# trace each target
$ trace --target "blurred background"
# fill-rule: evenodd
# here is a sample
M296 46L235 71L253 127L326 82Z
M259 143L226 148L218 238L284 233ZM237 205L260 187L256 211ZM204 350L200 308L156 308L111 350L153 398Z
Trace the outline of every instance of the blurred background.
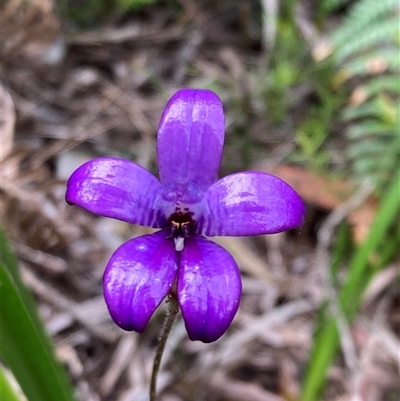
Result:
M155 149L158 120L169 97L181 87L206 88L216 91L225 106L226 142L220 176L248 168L273 173L291 184L307 203L307 218L302 230L261 237L216 239L234 255L243 275L243 291L240 309L230 329L217 343L205 344L189 341L182 320L178 320L169 339L159 378L160 401L395 401L400 399L399 162L400 29L398 0L286 0L219 0L86 0L2 0L0 4L1 68L0 95L0 186L2 267L1 343L3 400L58 401L75 399L82 401L145 401L147 397L151 368L166 308L161 305L143 335L122 332L110 319L102 295L102 277L108 258L120 243L150 230L109 219L101 218L65 203L65 185L70 173L85 161L102 155L128 158L157 174ZM45 343L49 338L66 375L52 361L52 352Z

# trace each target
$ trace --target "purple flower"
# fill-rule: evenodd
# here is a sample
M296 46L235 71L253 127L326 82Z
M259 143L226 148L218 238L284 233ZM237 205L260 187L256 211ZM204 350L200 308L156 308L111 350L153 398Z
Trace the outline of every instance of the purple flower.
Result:
M299 195L287 184L274 176L260 172L245 172L229 175L217 181L217 173L220 165L224 140L224 117L222 105L216 94L208 90L184 89L177 92L166 106L159 125L157 150L160 180L136 163L116 158L100 158L89 161L76 170L68 180L66 198L68 204L75 204L96 214L121 220L131 223L161 229L153 234L137 237L125 243L116 250L108 263L104 276L104 295L111 317L122 329L142 332L161 301L170 293L177 297L190 339L211 342L221 337L230 325L238 309L241 291L241 281L238 267L231 255L223 248L204 237L219 236L243 236L276 233L302 226L305 207Z

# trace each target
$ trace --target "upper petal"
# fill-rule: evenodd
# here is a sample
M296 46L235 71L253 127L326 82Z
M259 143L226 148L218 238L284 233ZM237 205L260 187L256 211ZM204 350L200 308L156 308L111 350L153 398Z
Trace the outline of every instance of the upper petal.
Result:
M108 263L103 280L104 296L110 313L115 323L125 330L133 330L142 332L157 307L170 290L175 279L177 271L177 260L173 241L167 240L165 231L160 231L156 233L138 237L127 242L117 249Z
M224 248L202 237L193 237L185 240L185 245L181 253L177 287L178 298L188 334L191 340L199 340L206 343L213 342L223 335L232 321L238 309L241 291L241 281L238 267L233 258Z
M192 181L205 191L216 179L221 160L224 138L224 116L221 101L215 93L209 90L199 89L182 89L172 96L165 109L160 122L158 132L158 141L157 148L159 169L161 182L165 184L173 182Z
M114 158L97 158L89 161L78 168L70 177L67 184L66 201L71 204L75 204L96 214L121 220L136 224L153 227L163 227L165 223L165 218L155 206L158 195L161 191L161 184L152 174L137 164L126 160Z
M278 233L289 229L301 227L304 220L306 210L303 201L293 188L277 177L262 172L244 172L230 175L223 178L210 187L206 193L206 197L209 209L209 214L204 215L199 224L198 232L203 235L212 236L220 235L225 236L240 236Z

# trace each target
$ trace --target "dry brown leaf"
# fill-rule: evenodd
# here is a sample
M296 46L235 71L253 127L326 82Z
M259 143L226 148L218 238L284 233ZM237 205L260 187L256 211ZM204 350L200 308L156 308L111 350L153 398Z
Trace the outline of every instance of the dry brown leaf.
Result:
M28 2L20 0L12 0L4 3L0 9L2 17L0 28L0 34L3 40L1 52L3 57L14 57L21 55L32 57L36 57L41 56L56 39L59 32L60 24L55 12L55 4L53 0L32 0Z
M298 192L305 202L322 209L330 211L334 209L350 198L354 194L355 188L351 182L322 175L315 174L298 167L283 165L278 165L272 169L271 173L282 179L288 183ZM352 229L353 239L357 245L364 241L368 233L377 209L377 200L371 197L366 202L349 214L348 219Z

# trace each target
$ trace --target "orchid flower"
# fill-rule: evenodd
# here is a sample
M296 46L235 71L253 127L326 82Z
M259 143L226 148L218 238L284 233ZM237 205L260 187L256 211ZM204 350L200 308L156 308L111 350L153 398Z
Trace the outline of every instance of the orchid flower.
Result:
M158 306L167 295L173 295L177 298L190 339L207 343L215 341L223 335L231 323L238 309L241 292L241 280L238 267L232 256L223 248L205 237L220 236L246 236L275 233L301 227L305 213L305 207L299 195L287 184L275 176L260 172L246 172L236 173L217 180L224 142L224 115L220 98L210 90L196 89L182 89L170 98L159 123L157 148L159 179L137 164L118 158L98 158L85 163L72 174L67 184L66 201L98 215L117 219L134 224L160 229L155 233L134 238L125 243L116 250L107 265L103 281L104 295L110 314L117 325L126 330L143 331Z

